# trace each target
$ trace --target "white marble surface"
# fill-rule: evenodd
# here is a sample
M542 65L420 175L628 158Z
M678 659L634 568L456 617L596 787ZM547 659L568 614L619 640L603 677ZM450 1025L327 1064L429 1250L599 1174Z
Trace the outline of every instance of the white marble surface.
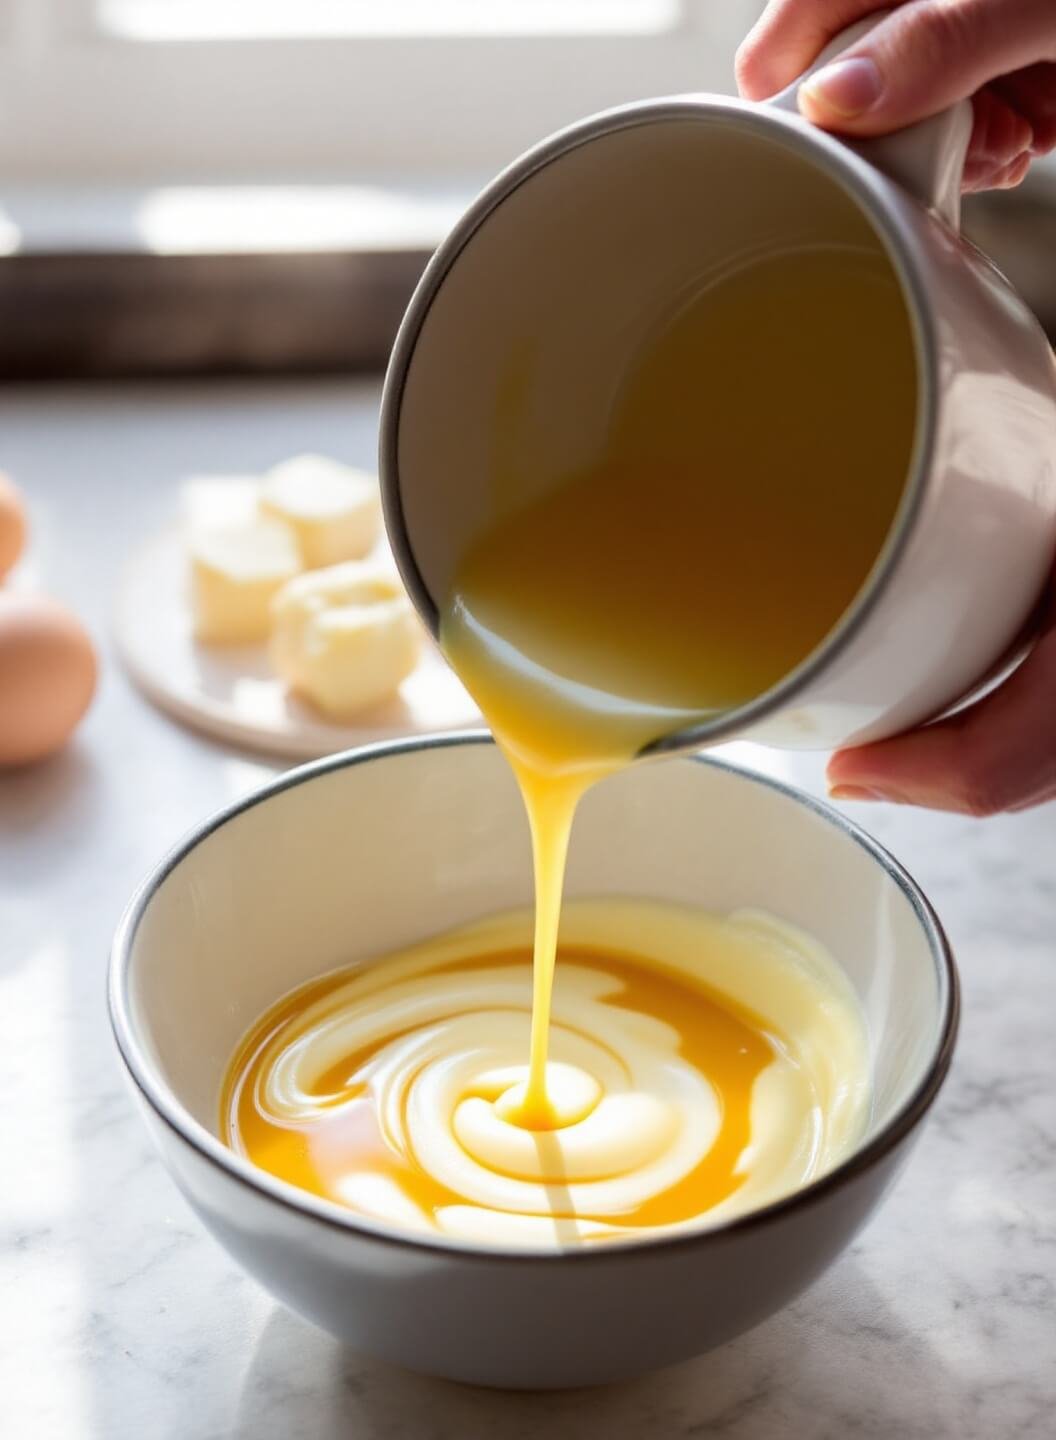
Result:
M698 1436L995 1440L1052 1435L1056 1384L1056 810L982 823L858 806L859 815L923 882L950 930L964 976L965 1020L953 1074L907 1173L860 1243L792 1308L717 1354L614 1390L534 1397L476 1392L407 1375L354 1355L274 1306L202 1231L164 1174L124 1091L106 1023L103 982L110 934L132 886L183 830L271 773L271 768L180 730L137 698L115 665L106 630L114 573L126 548L171 511L178 477L189 470L252 470L301 447L325 448L370 463L377 390L329 382L298 386L218 384L191 389L9 390L0 401L0 461L28 490L35 534L29 579L44 583L83 613L101 643L105 666L98 700L74 747L38 770L0 778L0 1435L16 1440L206 1440L210 1437L427 1440L544 1435L629 1440ZM774 769L816 789L820 762L776 756Z

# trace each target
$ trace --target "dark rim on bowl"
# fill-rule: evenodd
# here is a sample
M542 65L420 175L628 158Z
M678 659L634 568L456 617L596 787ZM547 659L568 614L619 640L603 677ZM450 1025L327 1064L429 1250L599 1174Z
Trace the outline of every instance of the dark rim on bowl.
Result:
M938 395L935 385L938 343L917 249L898 222L889 197L891 182L845 143L780 108L723 97L697 95L636 102L595 114L550 136L510 164L479 195L431 257L408 306L393 347L383 389L379 433L379 469L385 525L402 580L418 612L435 637L440 626L437 605L421 573L407 531L401 494L398 435L405 385L417 342L433 301L454 264L490 215L526 181L571 151L618 131L677 120L698 120L742 130L788 150L826 175L857 204L884 248L902 288L914 346L917 375L917 412L913 448L904 488L889 531L862 586L843 615L813 651L775 685L748 703L649 743L642 754L678 752L727 738L764 720L792 700L849 647L896 574L921 510L935 444Z
M121 918L112 947L108 979L109 1018L121 1058L134 1084L159 1118L206 1161L265 1198L321 1222L379 1242L414 1249L432 1249L466 1258L539 1264L555 1260L588 1263L617 1255L628 1259L664 1249L719 1241L810 1203L869 1170L912 1131L933 1103L949 1068L959 1023L959 983L950 945L936 913L914 880L882 846L839 812L815 798L771 778L704 756L683 756L685 763L701 764L773 790L816 814L860 846L885 872L909 902L929 942L940 986L940 1027L934 1054L916 1089L878 1132L831 1171L788 1195L725 1222L673 1235L622 1241L617 1245L549 1250L513 1249L452 1241L439 1236L420 1236L385 1228L269 1174L237 1154L191 1116L170 1089L157 1076L136 1039L129 998L129 970L134 941L143 915L160 886L198 845L230 821L288 789L335 771L415 752L494 743L488 732L474 731L382 743L335 755L289 770L259 789L221 810L190 832L141 883Z

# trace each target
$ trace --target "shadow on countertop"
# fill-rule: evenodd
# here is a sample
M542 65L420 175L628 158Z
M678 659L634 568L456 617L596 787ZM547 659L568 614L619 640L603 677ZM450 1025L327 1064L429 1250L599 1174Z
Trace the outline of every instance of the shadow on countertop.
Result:
M969 1378L948 1371L924 1337L906 1330L852 1260L836 1269L801 1300L754 1331L697 1360L620 1385L576 1391L514 1393L471 1388L402 1371L358 1355L278 1307L267 1322L244 1380L232 1435L239 1440L277 1440L302 1434L316 1440L527 1440L543 1434L550 1440L647 1440L715 1434L745 1440L910 1436L957 1433L957 1418L974 1407ZM853 1341L853 1363L846 1362Z

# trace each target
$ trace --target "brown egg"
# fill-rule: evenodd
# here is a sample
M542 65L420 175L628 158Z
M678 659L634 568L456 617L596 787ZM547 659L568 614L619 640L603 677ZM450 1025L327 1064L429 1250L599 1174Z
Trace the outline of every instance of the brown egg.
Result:
M0 592L0 767L21 765L45 758L64 744L90 704L96 681L96 660L91 640L77 618L56 602L38 595Z
M24 546L27 526L24 506L19 492L11 480L0 471L0 580L4 577L17 561Z

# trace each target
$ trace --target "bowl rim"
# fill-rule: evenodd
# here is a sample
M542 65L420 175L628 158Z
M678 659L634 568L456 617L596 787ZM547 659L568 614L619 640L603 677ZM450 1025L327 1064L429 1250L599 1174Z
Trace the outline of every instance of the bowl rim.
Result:
M807 809L863 849L905 896L927 939L939 984L939 1022L934 1050L916 1087L876 1133L826 1174L768 1204L710 1226L610 1245L544 1249L518 1248L405 1232L368 1219L270 1174L235 1152L193 1117L161 1077L137 1037L130 996L133 947L142 919L161 886L191 852L230 821L287 791L325 775L411 753L495 743L489 731L475 730L381 742L332 755L288 770L216 812L191 829L144 878L134 892L118 924L110 952L107 987L110 1025L119 1054L134 1088L158 1118L204 1160L257 1195L299 1215L364 1240L471 1260L537 1264L558 1261L588 1264L618 1257L626 1261L688 1246L716 1244L810 1206L866 1173L893 1151L916 1128L936 1098L950 1066L960 1020L960 985L952 949L940 920L918 884L882 845L830 804L770 776L706 755L681 755L675 762L699 764L773 791Z

